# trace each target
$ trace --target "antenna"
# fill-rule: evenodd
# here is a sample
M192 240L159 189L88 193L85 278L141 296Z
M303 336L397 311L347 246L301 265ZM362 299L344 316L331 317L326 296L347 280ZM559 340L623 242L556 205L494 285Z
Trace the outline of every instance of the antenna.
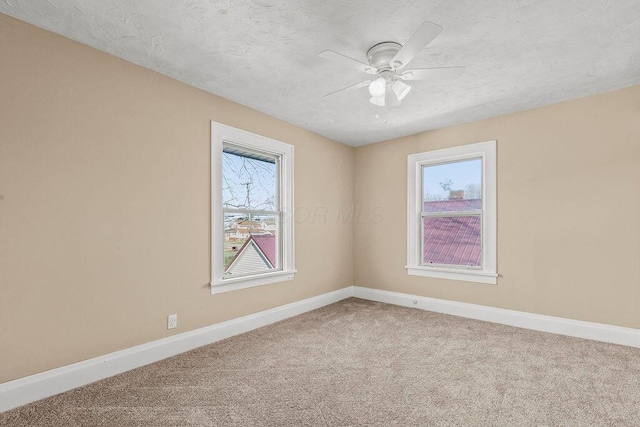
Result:
M252 182L251 181L240 184L246 187L246 193L245 206L248 208L252 207L251 206L250 191Z

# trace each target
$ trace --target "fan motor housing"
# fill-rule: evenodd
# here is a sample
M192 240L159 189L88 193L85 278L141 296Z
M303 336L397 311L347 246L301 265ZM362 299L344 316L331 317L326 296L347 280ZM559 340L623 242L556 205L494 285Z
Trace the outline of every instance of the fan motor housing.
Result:
M375 45L370 48L367 53L367 57L370 65L376 69L379 73L383 71L390 71L392 68L390 63L403 46L395 42L383 42Z

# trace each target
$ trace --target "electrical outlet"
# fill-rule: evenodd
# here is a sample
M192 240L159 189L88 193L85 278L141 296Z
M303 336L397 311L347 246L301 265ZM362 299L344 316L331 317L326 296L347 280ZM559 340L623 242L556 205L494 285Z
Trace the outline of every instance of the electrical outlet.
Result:
M178 318L177 320L177 314L173 314L168 316L167 326L167 330L168 329L178 328L177 327Z

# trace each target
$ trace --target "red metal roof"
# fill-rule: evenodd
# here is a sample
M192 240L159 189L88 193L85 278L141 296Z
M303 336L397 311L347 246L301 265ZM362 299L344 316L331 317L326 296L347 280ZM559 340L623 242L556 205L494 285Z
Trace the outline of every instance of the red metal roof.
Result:
M234 256L225 266L225 273L233 265L235 261L244 251L247 246L253 242L267 259L272 268L276 268L276 248L275 235L269 234L259 234L254 235L250 235L248 239L243 244Z
M276 244L275 235L271 234L258 234L250 236L265 256L273 268L277 267L276 252Z
M461 265L470 266L480 266L481 258L481 221L479 216L464 216L460 217L423 217L424 240L423 245L423 263L428 264ZM481 209L481 199L472 199L468 200L447 200L424 203L424 212L440 212L463 211Z

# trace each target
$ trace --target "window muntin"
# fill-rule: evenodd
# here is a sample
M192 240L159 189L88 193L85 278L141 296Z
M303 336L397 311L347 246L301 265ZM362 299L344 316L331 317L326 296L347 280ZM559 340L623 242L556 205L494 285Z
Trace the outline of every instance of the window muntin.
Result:
M422 195L421 230L422 256L421 265L457 268L481 268L482 210L482 158L435 164L422 165Z
M409 275L414 275L495 284L497 275L496 244L497 230L496 203L496 141L480 143L408 155L407 188L407 271Z
M268 138L212 121L211 175L212 179L211 210L211 292L214 294L293 279L295 274L294 257L293 172L293 146Z

